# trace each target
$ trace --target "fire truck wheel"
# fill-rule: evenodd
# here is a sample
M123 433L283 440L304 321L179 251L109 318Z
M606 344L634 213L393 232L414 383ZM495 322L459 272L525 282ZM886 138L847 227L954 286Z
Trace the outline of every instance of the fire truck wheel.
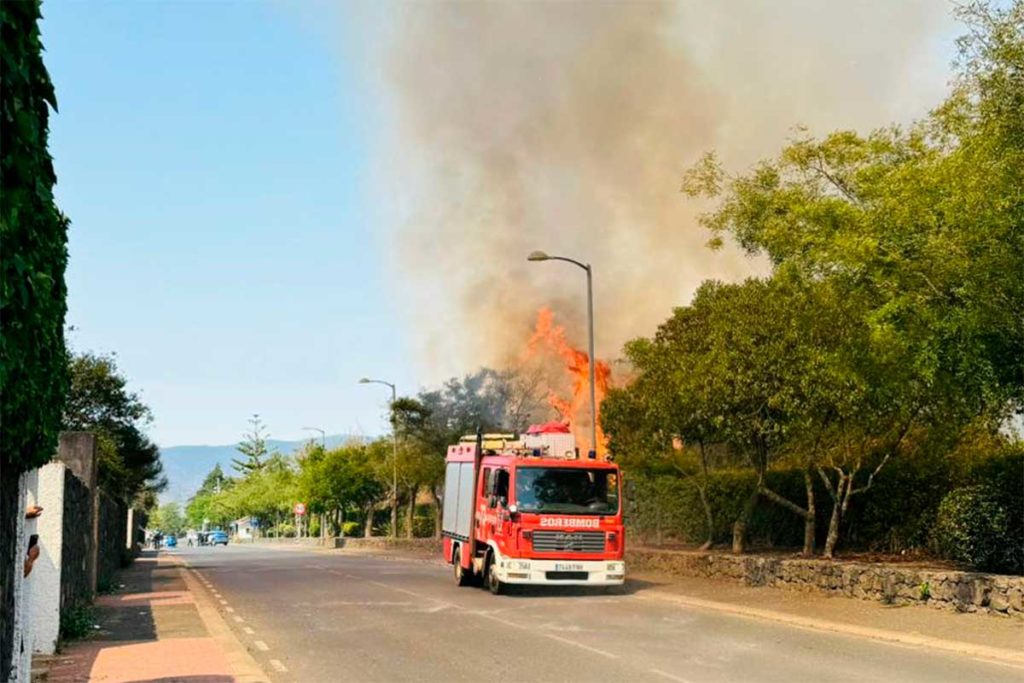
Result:
M495 568L495 563L493 560L493 554L489 554L485 572L485 585L490 592L495 595L500 595L505 592L506 586L498 577Z
M454 576L456 585L461 587L471 585L472 581L472 574L463 568L457 555L456 555L454 563Z

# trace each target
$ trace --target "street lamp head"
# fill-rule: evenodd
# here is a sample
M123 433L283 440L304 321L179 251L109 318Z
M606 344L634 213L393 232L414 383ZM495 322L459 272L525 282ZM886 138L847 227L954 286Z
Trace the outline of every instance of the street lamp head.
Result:
M537 250L532 252L528 256L528 261L545 261L551 258L549 255L542 251Z
M358 380L358 383L362 384L371 383L370 379L366 377L363 377Z

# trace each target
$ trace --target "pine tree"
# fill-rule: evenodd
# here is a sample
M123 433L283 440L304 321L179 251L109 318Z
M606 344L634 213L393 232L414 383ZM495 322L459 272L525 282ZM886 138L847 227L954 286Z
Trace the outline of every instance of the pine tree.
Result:
M254 414L250 420L250 431L243 435L243 441L235 448L245 457L232 459L234 467L242 476L263 470L268 450L266 445L267 431L258 414Z

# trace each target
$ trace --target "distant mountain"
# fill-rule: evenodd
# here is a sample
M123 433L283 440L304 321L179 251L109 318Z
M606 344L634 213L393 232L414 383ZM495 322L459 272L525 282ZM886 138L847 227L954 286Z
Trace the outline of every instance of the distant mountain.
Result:
M184 504L197 490L206 476L218 463L230 477L236 474L232 465L232 459L243 457L236 449L237 444L212 446L208 445L191 445L173 446L160 449L164 472L168 482L168 488L160 494L160 502L174 501ZM267 440L267 449L289 455L305 446L311 439L292 441ZM326 440L327 447L332 448L356 437L345 435L327 435Z

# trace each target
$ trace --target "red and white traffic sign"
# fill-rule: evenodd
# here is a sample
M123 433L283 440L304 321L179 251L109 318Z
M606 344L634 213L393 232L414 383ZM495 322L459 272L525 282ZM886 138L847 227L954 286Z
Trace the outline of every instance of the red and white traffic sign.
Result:
M294 505L293 512L297 515L306 515L306 506L303 502L299 502Z

